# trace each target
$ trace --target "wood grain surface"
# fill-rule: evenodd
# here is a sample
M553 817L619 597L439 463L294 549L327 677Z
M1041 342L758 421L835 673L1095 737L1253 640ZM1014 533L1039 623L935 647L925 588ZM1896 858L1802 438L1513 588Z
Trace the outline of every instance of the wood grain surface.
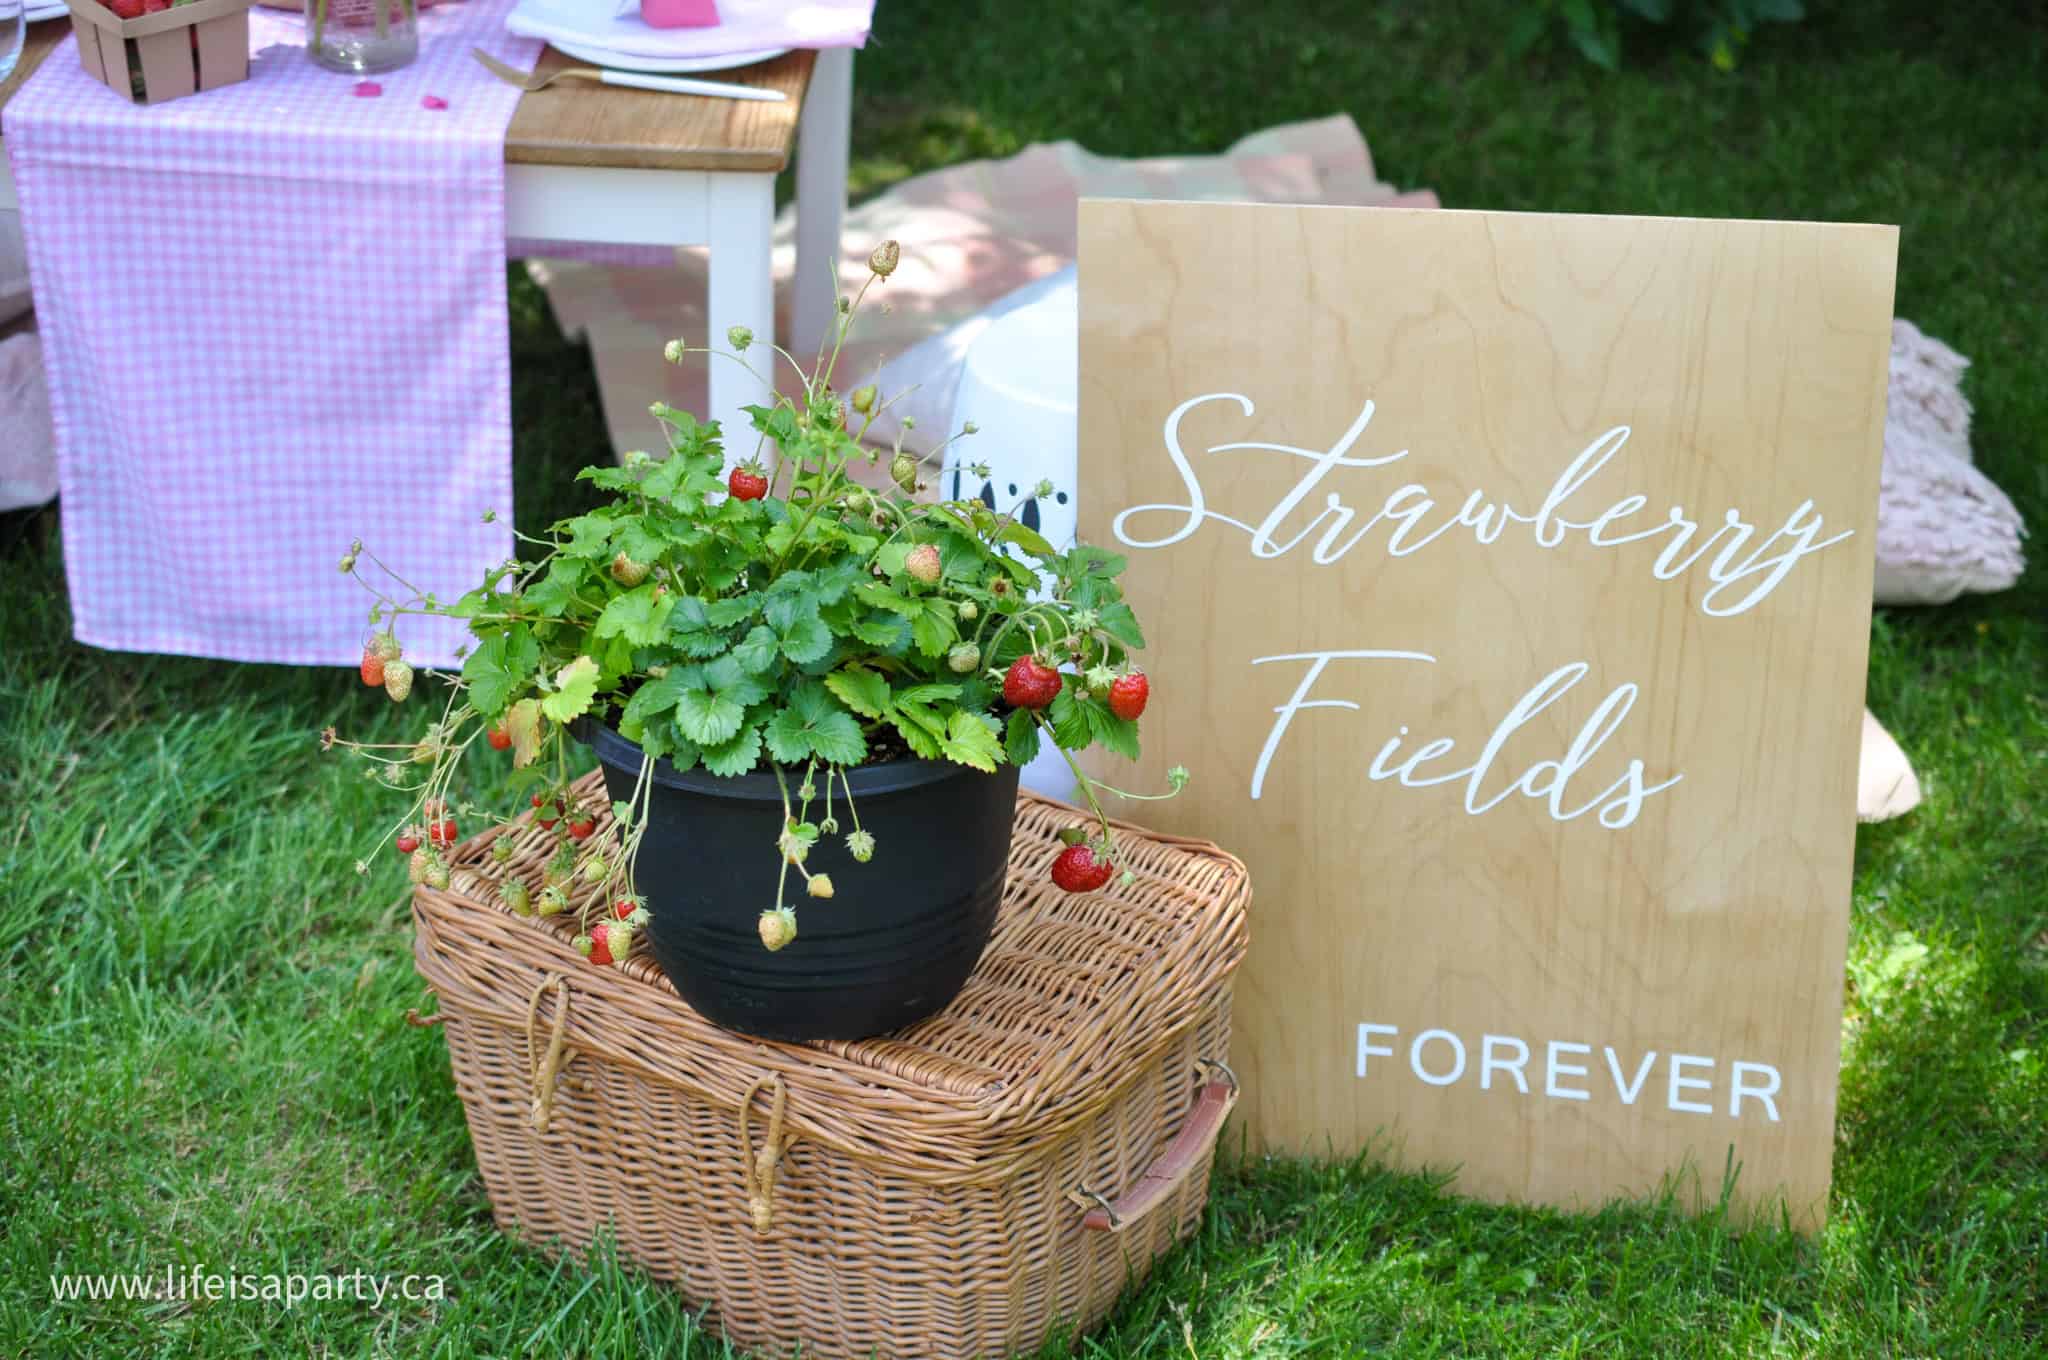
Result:
M706 74L705 79L779 89L789 97L783 102L746 101L614 88L585 82L564 81L522 97L506 135L507 162L647 169L777 173L788 163L803 99L815 61L815 52L802 49L748 67ZM545 72L588 64L547 48L536 69Z
M1400 1165L1455 1168L1458 1188L1488 1198L1588 1207L1677 1178L1691 1199L1716 1197L1731 1163L1745 1210L1784 1201L1802 1228L1820 1223L1828 1189L1896 233L1891 227L1271 206L1084 202L1080 214L1082 537L1130 553L1129 593L1149 636L1144 784L1185 762L1195 779L1180 800L1143 806L1148 824L1217 840L1249 862L1256 893L1235 1048L1254 1140L1290 1152L1346 1155L1370 1145Z

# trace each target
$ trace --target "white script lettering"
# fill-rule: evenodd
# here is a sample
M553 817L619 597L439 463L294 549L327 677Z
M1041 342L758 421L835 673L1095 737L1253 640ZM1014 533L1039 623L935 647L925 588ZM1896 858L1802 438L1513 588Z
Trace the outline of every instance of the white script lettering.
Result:
M1350 426L1325 450L1246 439L1211 445L1206 454L1275 453L1307 461L1308 466L1255 525L1209 508L1199 476L1181 442L1180 426L1189 413L1211 403L1233 403L1247 419L1256 409L1250 397L1235 393L1210 393L1185 400L1169 414L1163 425L1164 448L1184 487L1184 503L1155 502L1127 507L1111 523L1115 538L1133 549L1160 549L1185 540L1208 521L1243 531L1255 559L1279 558L1315 535L1310 557L1319 566L1336 562L1385 524L1384 552L1393 558L1411 555L1457 529L1469 529L1479 545L1495 543L1510 524L1528 525L1535 545L1553 550L1578 533L1591 548L1613 548L1665 538L1649 569L1656 580L1671 581L1704 561L1711 585L1699 598L1702 612L1723 618L1747 612L1774 591L1800 561L1854 535L1849 529L1821 538L1824 522L1810 499L1800 502L1768 537L1738 509L1726 508L1720 525L1694 544L1706 521L1673 504L1664 520L1635 528L1618 527L1648 507L1648 497L1638 493L1617 498L1585 519L1566 518L1565 509L1627 445L1631 427L1613 426L1582 448L1560 472L1533 514L1475 489L1454 510L1442 515L1431 489L1413 481L1391 490L1366 522L1351 531L1358 513L1331 489L1306 523L1283 541L1275 536L1336 470L1362 471L1388 466L1409 456L1406 449L1376 457L1351 456L1377 409L1368 399ZM1166 533L1146 536L1131 526L1133 518L1163 513L1178 516Z

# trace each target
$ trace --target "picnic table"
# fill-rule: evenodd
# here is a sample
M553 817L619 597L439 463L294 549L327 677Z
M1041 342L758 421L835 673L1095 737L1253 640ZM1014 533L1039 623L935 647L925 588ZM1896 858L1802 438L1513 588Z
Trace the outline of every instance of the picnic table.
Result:
M774 337L771 242L775 182L800 140L797 173L798 253L792 346L812 348L832 320L836 256L844 208L852 77L852 49L796 50L778 58L717 75L720 80L783 91L783 103L663 95L567 80L521 96L505 137L507 238L636 245L709 247L708 312L712 336L741 325L762 337ZM769 399L767 391L737 364L719 364L710 369L709 415L745 429L744 405ZM2 107L70 31L67 18L32 24L16 70L0 87ZM12 177L0 155L0 211L17 206ZM548 47L537 69L545 72L579 64Z

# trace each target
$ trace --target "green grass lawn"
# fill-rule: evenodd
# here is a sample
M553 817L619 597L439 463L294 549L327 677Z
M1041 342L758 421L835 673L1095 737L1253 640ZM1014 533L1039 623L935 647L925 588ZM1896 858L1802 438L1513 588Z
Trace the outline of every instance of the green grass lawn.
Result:
M0 1356L721 1354L677 1298L627 1269L566 1267L499 1237L489 1219L440 1037L399 1022L419 1002L395 857L361 880L350 866L387 809L347 762L317 751L322 726L395 731L396 713L347 676L94 652L70 642L54 515L0 523ZM1871 701L1919 764L1927 804L1858 840L1835 1190L1827 1230L1812 1242L1636 1202L1584 1217L1471 1204L1372 1165L1262 1164L1221 1173L1206 1228L1083 1349L1093 1356L1633 1355L2029 1356L2048 1348L2048 577L2038 565L2016 591L1927 612L1883 611L1874 628ZM924 168L1064 137L1107 153L1214 152L1258 126L1345 110L1367 133L1384 179L1433 187L1453 206L1893 221L1902 225L1897 309L1971 356L1978 457L2038 528L2048 517L2048 31L2031 5L1817 4L1805 25L1764 31L1734 74L1718 75L1685 47L1640 44L1611 78L1556 50L1515 62L1500 51L1510 3L1043 3L881 0L878 33L859 62L855 170L858 192ZM572 471L603 446L589 365L522 281L514 292L519 522L530 531L575 505ZM217 1271L440 1273L448 1296L436 1305L52 1304L49 1274L201 1267Z

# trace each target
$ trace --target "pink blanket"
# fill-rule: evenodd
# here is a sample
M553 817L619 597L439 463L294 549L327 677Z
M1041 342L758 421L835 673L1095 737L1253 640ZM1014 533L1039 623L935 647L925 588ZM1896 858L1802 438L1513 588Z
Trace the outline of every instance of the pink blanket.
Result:
M378 78L380 97L358 97L355 79L321 70L304 56L301 16L253 10L251 77L244 83L150 107L133 106L84 74L69 40L5 106L5 143L18 187L49 383L61 482L63 539L76 637L102 647L262 661L342 665L359 659L369 599L335 564L357 535L422 589L452 600L512 550L502 140L519 92L490 78L468 55L472 44L529 67L540 45L502 33L508 0L474 0L424 13L418 62ZM454 625L411 625L401 631L415 661L447 665L462 634Z
M1065 265L1075 257L1077 201L1084 196L1435 206L1428 190L1405 195L1376 178L1366 142L1349 116L1336 116L1252 133L1220 155L1123 159L1096 155L1071 142L1034 145L1006 160L966 162L910 178L847 213L840 277L856 282L867 277L865 261L875 242L893 236L902 242L903 264L876 295L891 309L868 308L838 370L843 390L872 374L881 361L968 319L1000 297ZM679 335L704 343L705 257L685 249L672 269L665 254L615 254L610 262L535 261L563 329L588 334L615 446L620 451L647 445L654 436L647 408L657 398L685 409L704 410L702 363L665 364L661 343ZM785 211L777 223L778 336L789 336L788 286L795 264L793 212ZM642 258L663 268L621 268Z

